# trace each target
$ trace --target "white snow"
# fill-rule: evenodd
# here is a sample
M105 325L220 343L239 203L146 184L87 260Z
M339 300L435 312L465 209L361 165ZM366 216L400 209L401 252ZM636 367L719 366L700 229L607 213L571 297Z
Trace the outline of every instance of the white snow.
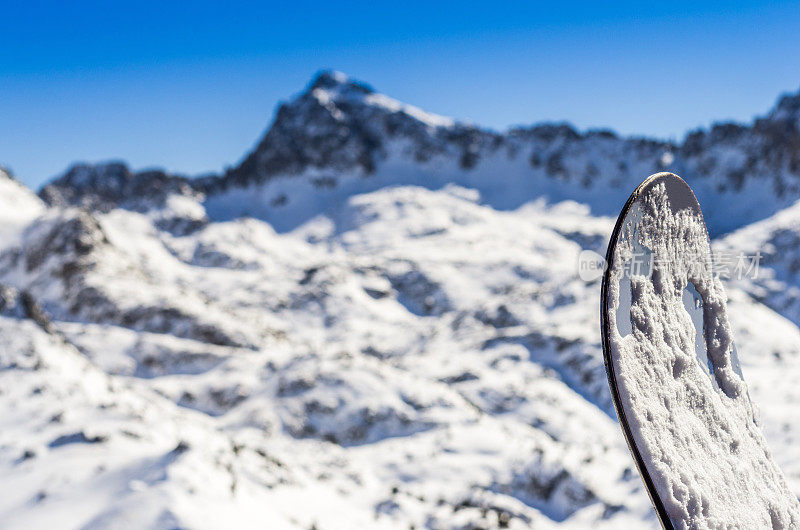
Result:
M44 212L45 204L28 189L8 176L4 171L0 168L0 246L11 246L18 241L19 232L29 223Z
M382 94L377 93L373 93L366 96L364 99L367 104L382 107L392 112L403 112L432 127L452 127L456 122L451 118L433 114L411 105L406 104Z
M73 209L51 209L28 224L18 245L0 254L0 282L27 290L52 316L57 335L49 335L25 318L0 316L1 371L0 520L23 528L55 524L64 528L215 528L231 525L243 528L459 528L472 526L522 528L655 527L654 515L611 410L597 327L598 283L579 280L575 264L582 249L602 252L613 225L610 218L594 217L583 203L530 201L515 209L494 209L476 189L450 185L437 189L404 185L341 196L339 205L280 232L256 218L209 223L183 236L162 230L159 223L172 217L203 221L203 205L189 198L170 199L162 210L142 214L120 209L93 215ZM800 490L800 455L794 411L800 398L790 381L800 378L800 333L795 325L737 288L730 307L752 396L762 406L765 429L796 495Z
M1 486L15 489L0 508L0 519L32 524L44 517L58 519L62 527L169 527L213 528L233 511L243 527L263 522L273 528L442 527L469 525L612 527L627 523L653 525L652 515L610 412L594 323L598 284L588 286L577 278L574 264L581 247L571 239L597 241L610 231L610 219L596 219L575 203L552 208L535 202L517 211L503 212L478 204L475 191L451 186L438 192L416 187L395 187L352 197L339 212L310 220L291 232L278 234L266 223L251 219L212 224L181 237L157 230L155 217L118 209L93 219L76 210L51 211L28 228L23 246L4 255L2 281L27 290L53 314L57 330L83 354L69 353L113 385L122 385L129 396L156 401L157 407L121 417L97 405L117 403L113 392L94 401L69 385L55 401L46 371L23 371L30 385L44 387L28 422L12 429L1 468L31 481L6 480ZM8 319L0 336L18 367L5 370L9 380L17 377L26 348L8 341L30 335L26 322ZM104 442L47 446L58 436L83 432L91 438L109 413L119 420ZM22 433L47 423L59 407L86 413L70 415L35 439ZM66 245L40 264L37 251L55 229ZM122 432L152 432L160 441L115 443ZM76 477L68 461L91 462L97 474ZM178 419L198 430L180 435L173 426ZM191 446L178 457L168 456L183 438ZM1 410L10 410L12 394L0 394ZM236 339L233 344L209 344L217 335ZM178 210L195 219L197 212L183 203ZM18 462L30 444L37 456ZM217 439L230 439L226 449L215 445Z

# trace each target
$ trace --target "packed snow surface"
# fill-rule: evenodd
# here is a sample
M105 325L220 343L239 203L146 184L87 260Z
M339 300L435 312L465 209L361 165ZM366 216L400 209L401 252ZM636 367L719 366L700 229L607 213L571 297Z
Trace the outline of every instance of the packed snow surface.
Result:
M763 436L736 357L732 331L727 315L725 290L719 278L713 274L709 242L700 210L678 202L680 193L689 191L675 186L676 177L667 174L646 184L621 226L610 273L608 310L611 351L619 395L636 447L675 528L717 528L733 526L744 528L793 528L800 524L800 505L772 457ZM699 319L692 317L698 307L702 308ZM630 266L638 260L646 265L638 268Z

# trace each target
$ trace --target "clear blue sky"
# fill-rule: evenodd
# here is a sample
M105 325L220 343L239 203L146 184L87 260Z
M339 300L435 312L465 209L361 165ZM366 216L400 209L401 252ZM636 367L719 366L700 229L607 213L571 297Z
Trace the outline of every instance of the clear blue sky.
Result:
M9 2L3 0L0 54L0 164L10 166L21 180L36 188L75 161L122 158L136 168L158 166L188 174L216 171L239 160L270 123L277 103L300 91L318 69L333 68L367 82L382 92L432 111L496 128L549 120L568 120L581 128L609 127L621 132L680 139L686 131L724 118L745 121L768 110L780 93L800 89L800 3L756 2L746 5L677 1L645 6L649 2L592 2L554 3L390 2L212 2Z

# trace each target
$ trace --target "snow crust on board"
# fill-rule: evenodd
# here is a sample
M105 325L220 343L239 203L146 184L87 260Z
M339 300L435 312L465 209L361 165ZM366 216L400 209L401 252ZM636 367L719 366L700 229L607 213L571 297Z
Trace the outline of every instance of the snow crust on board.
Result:
M789 489L784 476L772 458L757 421L756 414L736 359L732 331L727 317L726 296L721 280L713 275L709 241L701 214L687 207L673 212L665 183L659 182L645 189L629 213L635 222L624 224L614 254L609 286L609 320L617 324L609 326L611 351L620 399L636 446L673 525L678 528L721 528L733 524L740 528L794 528L800 524L800 505ZM683 300L684 292L691 283L702 298L706 352L696 352L697 330ZM618 312L627 281L630 281L630 333L623 329ZM650 253L651 275L625 267L642 248Z

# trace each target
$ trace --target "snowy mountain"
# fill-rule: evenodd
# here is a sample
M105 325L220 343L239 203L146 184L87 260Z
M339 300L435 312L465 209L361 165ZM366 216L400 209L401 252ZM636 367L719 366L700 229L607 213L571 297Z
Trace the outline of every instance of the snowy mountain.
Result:
M800 321L790 294L799 287L790 255L797 243L796 206L766 217L793 199L799 98L785 97L773 112L749 126L724 125L690 135L681 145L548 125L497 133L423 112L336 73L323 73L298 97L280 108L266 136L241 164L224 175L192 180L158 171L133 172L122 163L75 166L36 195L1 174L2 228L12 234L0 247L0 460L0 521L9 527L116 528L588 528L656 527L656 521L612 411L599 339L599 281L585 282L577 276L577 257L584 248L603 252L618 208L641 178L666 167L680 172L698 189L708 220L720 233L740 228L714 243L732 251L772 248L763 280L728 284L739 354L772 449L795 492L800 493L796 376L800 376Z
M87 205L106 209L148 196L158 202L169 193L202 193L209 216L216 221L248 216L266 220L280 231L293 229L315 215L341 206L353 195L393 185L416 185L436 190L449 183L480 190L482 202L498 209L513 209L537 196L553 202L569 199L589 205L595 215L615 215L617 207L644 176L666 169L681 174L691 183L705 209L712 232L718 235L764 218L793 203L800 192L800 94L784 96L772 111L748 125L725 123L689 134L681 144L642 138L620 137L609 131L580 132L566 124L543 124L499 133L429 113L394 100L338 72L322 72L297 98L280 106L270 129L240 164L223 175L189 180L151 170L136 175L119 163L76 166L43 190L42 197L51 204Z

